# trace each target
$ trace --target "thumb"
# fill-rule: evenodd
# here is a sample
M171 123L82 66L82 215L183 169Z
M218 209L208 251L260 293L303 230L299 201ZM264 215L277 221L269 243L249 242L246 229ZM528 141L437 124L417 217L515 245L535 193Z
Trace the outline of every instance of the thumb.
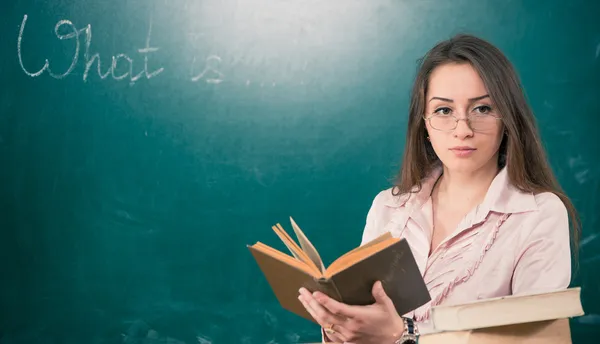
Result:
M380 281L376 281L373 287L372 293L375 299L376 303L380 304L384 306L390 310L394 310L395 312L395 307L392 301L387 295Z

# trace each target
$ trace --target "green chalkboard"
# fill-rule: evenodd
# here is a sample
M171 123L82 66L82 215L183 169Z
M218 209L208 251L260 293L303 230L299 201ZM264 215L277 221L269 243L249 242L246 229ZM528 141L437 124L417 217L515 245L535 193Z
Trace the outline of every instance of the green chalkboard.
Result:
M319 340L318 327L281 309L245 246L259 240L284 249L269 226L293 216L328 261L358 244L370 202L379 190L386 188L399 165L407 119L408 97L418 58L436 42L458 32L470 32L490 40L503 49L520 71L555 172L581 213L583 225L580 270L572 283L582 286L586 316L572 321L575 343L593 343L600 334L600 200L600 150L596 135L600 127L600 45L599 2L590 1L450 1L332 0L328 1L238 0L53 0L2 1L0 12L0 344L209 343L290 343Z

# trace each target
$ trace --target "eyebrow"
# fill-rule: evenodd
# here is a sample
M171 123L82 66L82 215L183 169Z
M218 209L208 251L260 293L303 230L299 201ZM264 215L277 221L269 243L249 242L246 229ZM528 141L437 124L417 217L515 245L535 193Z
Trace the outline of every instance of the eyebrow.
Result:
M454 102L452 99L440 97L435 97L434 95L429 101L429 102L435 99L437 99L443 101L452 103ZM470 102L472 102L480 100L485 98L489 98L489 95L487 94L484 95L472 98L469 99Z

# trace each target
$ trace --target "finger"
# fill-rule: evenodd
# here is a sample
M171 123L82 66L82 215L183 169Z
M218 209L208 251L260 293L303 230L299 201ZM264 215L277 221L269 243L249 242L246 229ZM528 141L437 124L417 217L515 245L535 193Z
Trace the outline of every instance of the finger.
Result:
M345 343L347 342L346 337L344 337L339 331L338 333L336 328L336 332L332 333L325 333L324 332L325 336L324 338L326 343L332 342L337 343Z
M319 324L322 328L323 333L330 341L343 343L347 341L348 335L348 330L339 325L332 323L326 323L321 320L319 320L319 316L314 310L307 302L301 294L298 298L309 313ZM325 330L328 328L334 331L333 332Z
M315 315L315 320L325 327L331 324L342 325L345 319L343 317L337 316L331 313L325 308L313 297L311 293L305 290L301 290L301 296L308 307L312 310Z
M360 316L361 312L359 308L342 303L335 300L320 292L315 292L314 297L328 312L336 316L343 318L355 318Z
M304 293L298 297L311 316L316 320L323 329L329 328L334 330L336 332L331 334L345 342L354 335L344 326L346 322L344 318L336 316L330 313L315 300L310 293ZM328 332L327 336L331 336Z
M349 331L344 327L340 325L334 325L336 324L326 327L328 328L323 328L322 331L325 335L328 338L332 341L337 342L347 343L349 338L351 338L352 334L350 331Z
M395 312L395 307L392 300L388 297L385 291L381 282L380 281L376 281L373 286L372 291L372 293L376 301L376 303L378 303L386 307L389 311L394 310Z
M328 312L315 299L313 303L311 303L306 299L311 297L309 293L308 296L300 295L298 298L302 303L309 313L323 329L323 330L328 337L337 343L339 339L343 343L349 343L350 338L356 338L356 334L349 329L347 325L352 326L352 319L347 318L345 319L336 316L332 314L330 315L332 318L323 317L322 313L318 310L320 309L324 312ZM329 333L332 331L326 331L327 327L335 332ZM336 320L327 320L329 319L338 319Z

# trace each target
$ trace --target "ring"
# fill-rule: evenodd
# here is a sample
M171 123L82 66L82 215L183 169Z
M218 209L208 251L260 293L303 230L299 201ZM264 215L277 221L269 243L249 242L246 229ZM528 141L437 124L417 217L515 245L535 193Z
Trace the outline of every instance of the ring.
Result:
M325 327L324 331L328 334L335 334L336 332L333 328L334 324L331 324L326 327Z

